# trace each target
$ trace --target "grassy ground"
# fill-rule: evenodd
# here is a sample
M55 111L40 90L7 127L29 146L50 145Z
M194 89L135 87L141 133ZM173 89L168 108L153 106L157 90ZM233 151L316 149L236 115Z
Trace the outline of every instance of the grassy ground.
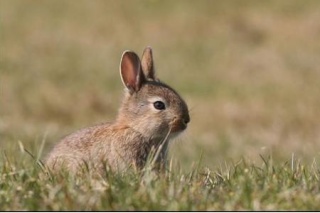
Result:
M0 210L107 210L112 209L135 210L239 210L248 209L275 210L311 210L319 209L319 198L320 102L320 22L320 1L196 1L98 1L62 1L0 0L0 152ZM39 169L29 155L20 151L21 144L40 160L61 137L79 128L115 118L121 98L122 85L117 71L121 54L125 49L132 49L140 54L147 44L153 47L158 76L181 93L191 108L191 122L187 132L173 143L170 150L170 157L174 162L171 171L161 177L142 176L138 174L110 175L97 182L88 178L75 180L59 177L47 180L38 179Z
M127 211L142 210L146 211L163 210L177 211L204 210L319 210L320 189L319 184L320 173L316 162L307 167L292 157L292 161L277 165L273 165L273 159L262 159L262 165L249 165L243 160L236 163L231 163L220 165L220 169L212 170L205 168L200 168L200 164L196 165L188 172L182 171L174 162L167 172L158 176L147 170L140 174L136 173L116 174L108 173L100 178L94 178L88 173L82 177L71 177L64 173L50 177L41 176L41 171L36 167L31 168L31 164L19 169L15 169L16 162L12 164L8 161L1 167L0 186L0 200L1 210L52 210L56 211L69 210L120 210Z

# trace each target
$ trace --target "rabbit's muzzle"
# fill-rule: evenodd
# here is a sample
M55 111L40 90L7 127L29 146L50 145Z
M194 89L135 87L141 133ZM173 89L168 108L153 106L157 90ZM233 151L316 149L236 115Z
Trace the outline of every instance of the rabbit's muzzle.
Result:
M187 116L186 116L182 118L177 118L173 119L172 123L171 124L171 132L175 133L176 132L180 132L186 129L187 128L187 124L190 122L190 118L188 114Z

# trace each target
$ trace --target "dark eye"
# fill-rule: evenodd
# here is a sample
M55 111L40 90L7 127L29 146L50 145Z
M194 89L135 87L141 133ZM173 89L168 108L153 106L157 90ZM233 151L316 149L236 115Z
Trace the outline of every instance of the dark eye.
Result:
M165 108L165 104L161 101L157 101L153 103L153 104L155 108L155 109L160 110L164 110Z

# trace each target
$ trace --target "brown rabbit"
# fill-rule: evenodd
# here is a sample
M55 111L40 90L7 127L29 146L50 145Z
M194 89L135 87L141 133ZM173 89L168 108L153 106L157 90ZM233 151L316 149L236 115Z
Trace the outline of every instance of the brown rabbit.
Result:
M117 117L116 121L112 123L106 123L82 129L69 135L60 141L49 154L45 162L51 171L56 171L63 168L73 173L77 172L84 166L102 171L107 164L112 170L123 170L132 166L141 170L145 165L148 157L152 150L158 150L155 162L159 165L163 166L166 160L167 149L168 141L179 133L186 129L190 119L187 105L177 92L167 85L161 82L155 77L155 73L152 52L152 48L148 47L144 50L141 63L137 54L131 51L124 51L120 64L120 73L123 83L126 88L124 98Z

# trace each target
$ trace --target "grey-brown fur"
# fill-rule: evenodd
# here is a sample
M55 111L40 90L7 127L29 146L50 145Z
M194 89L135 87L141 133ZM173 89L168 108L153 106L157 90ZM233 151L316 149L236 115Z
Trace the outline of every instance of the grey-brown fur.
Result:
M155 72L151 47L147 47L143 54L141 63L138 56L133 51L126 51L123 53L120 65L120 72L122 80L126 88L124 98L117 117L116 121L110 123L106 123L79 130L62 139L47 156L45 163L51 170L56 171L62 169L75 173L86 166L90 169L96 169L100 172L107 164L113 170L123 170L132 166L140 169L144 167L147 158L151 150L156 150L164 141L164 146L159 155L157 161L160 164L165 162L168 142L171 138L183 131L186 127L190 119L187 105L179 95L172 88L161 82L155 77ZM153 104L158 101L165 103L165 109L157 110Z

